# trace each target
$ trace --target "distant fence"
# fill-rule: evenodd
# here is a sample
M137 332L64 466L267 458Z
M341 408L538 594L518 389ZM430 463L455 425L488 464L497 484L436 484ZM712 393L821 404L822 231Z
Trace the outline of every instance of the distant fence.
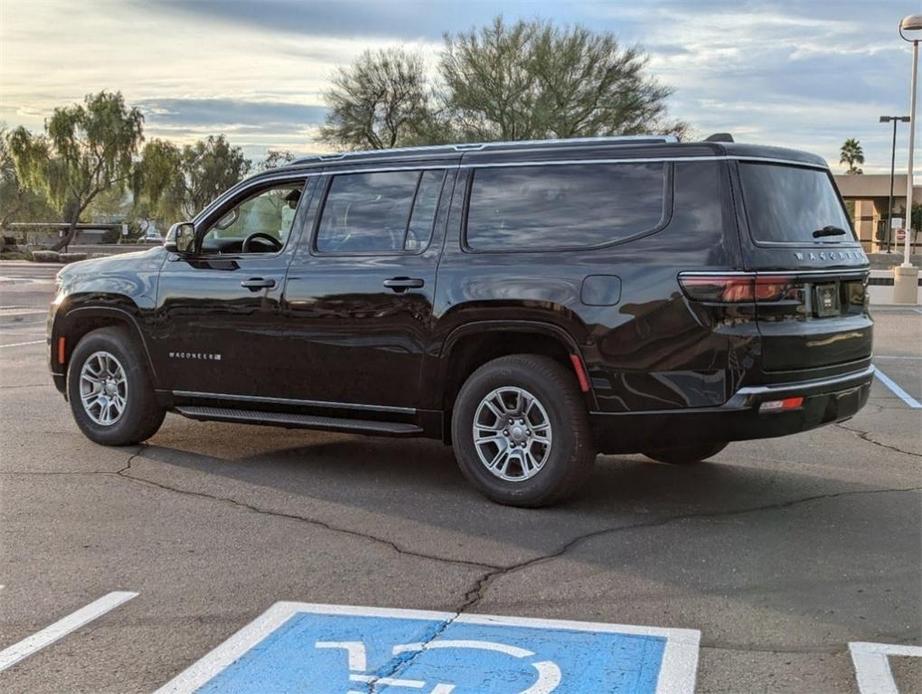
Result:
M15 240L17 245L34 246L51 246L59 240L61 233L69 229L70 224L65 222L14 222L6 225L2 231L3 236ZM127 225L123 223L78 223L76 227L78 231L74 241L88 243L101 242L106 235L120 238L127 229Z

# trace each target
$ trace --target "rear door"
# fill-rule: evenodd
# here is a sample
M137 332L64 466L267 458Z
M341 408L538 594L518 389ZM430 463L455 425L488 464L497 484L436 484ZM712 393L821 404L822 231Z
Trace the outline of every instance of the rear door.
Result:
M762 340L762 363L765 372L791 372L792 377L808 378L807 370L844 371L859 367L871 356L872 322L867 309L868 261L857 239L828 169L805 165L742 160L736 165L742 251L746 269L756 273L756 316Z
M442 166L430 161L426 167L383 170L340 170L323 177L319 186L310 235L300 246L288 274L284 298L288 339L298 344L301 353L290 361L289 398L323 402L335 407L357 405L366 410L411 409L418 407L421 363L430 347L433 297L447 211L456 169L456 160Z

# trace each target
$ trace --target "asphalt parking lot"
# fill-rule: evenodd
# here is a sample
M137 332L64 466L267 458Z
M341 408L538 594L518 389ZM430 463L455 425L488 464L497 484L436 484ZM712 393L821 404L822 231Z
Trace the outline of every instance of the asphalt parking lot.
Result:
M281 601L432 611L433 635L479 614L700 631L700 643L676 637L696 666L698 692L858 692L858 681L849 643L922 645L922 408L922 332L922 310L890 307L876 311L875 363L892 386L875 381L868 406L853 420L795 437L734 444L709 463L688 469L656 464L640 456L602 456L585 495L573 504L535 512L489 504L464 483L449 449L436 442L380 439L224 424L202 424L169 414L160 432L144 446L120 449L99 447L80 435L48 374L43 322L56 268L0 263L0 533L0 690L11 692L144 692L161 688ZM900 692L922 691L922 660L913 648L881 653L858 645L859 662L883 662ZM106 609L41 648L36 634L117 590ZM257 664L230 674L207 691L235 691L256 681ZM386 684L355 675L352 686L331 684L328 691L381 691ZM277 676L304 655L296 642L272 665ZM406 683L387 686L387 691L450 692ZM310 614L312 608L286 605L273 615ZM349 672L362 672L356 652L349 651ZM565 670L556 691L575 691ZM200 672L220 674L211 661ZM881 681L865 672L865 685Z

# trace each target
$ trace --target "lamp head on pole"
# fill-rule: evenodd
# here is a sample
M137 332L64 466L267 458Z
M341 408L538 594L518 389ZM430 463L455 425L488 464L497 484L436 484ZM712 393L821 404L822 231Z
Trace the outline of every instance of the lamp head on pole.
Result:
M900 37L907 41L915 43L922 40L922 14L917 14L904 17L901 21L899 27ZM906 32L909 32L908 36Z

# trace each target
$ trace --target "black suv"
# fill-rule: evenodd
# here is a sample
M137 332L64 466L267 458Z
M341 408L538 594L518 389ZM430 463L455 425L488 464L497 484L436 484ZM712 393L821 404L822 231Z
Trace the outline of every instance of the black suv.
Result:
M722 141L680 143L669 137L631 137L446 146L314 157L251 177L228 190L191 221L175 225L162 248L73 264L61 271L48 325L53 379L85 435L106 446L134 444L154 435L168 410L196 419L398 436L429 436L452 444L465 476L492 500L523 506L547 505L572 492L588 477L597 453L641 452L658 461L685 465L713 456L731 441L792 434L853 416L866 402L871 379L872 322L867 305L868 265L824 160L803 152Z

